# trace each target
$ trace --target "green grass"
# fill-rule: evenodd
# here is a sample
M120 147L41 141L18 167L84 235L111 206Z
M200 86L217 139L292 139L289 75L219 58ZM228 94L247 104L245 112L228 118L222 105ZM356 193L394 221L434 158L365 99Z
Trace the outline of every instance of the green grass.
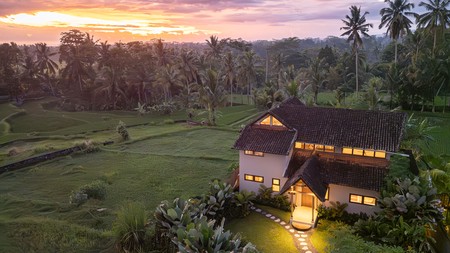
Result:
M293 237L284 227L260 214L252 212L250 215L242 219L237 219L233 220L225 226L225 229L230 230L235 233L240 233L244 239L257 246L257 249L265 253L276 253L280 252L287 253L299 252L295 245Z
M148 153L162 155L167 155L196 158L194 157L211 158L233 160L237 160L238 152L231 148L239 132L224 131L216 129L200 128L195 128L189 131L181 131L164 135L158 136L141 141L119 147L122 150L134 153Z
M259 208L265 211L274 215L279 218L283 221L287 222L288 223L290 222L291 214L290 212L285 211L275 208L269 206L259 205L255 205Z
M227 169L230 163L238 159L237 151L230 149L239 133L230 127L231 123L251 118L257 111L250 106L237 106L222 108L223 117L218 120L219 127L194 127L183 124L164 124L165 121L187 118L185 111L166 116L147 114L140 118L136 112L65 112L43 109L41 103L50 102L50 99L28 102L18 109L2 103L0 107L9 111L1 115L7 116L22 110L24 112L7 120L11 125L12 132L5 133L0 136L0 165L20 160L40 153L69 147L80 143L88 139L98 143L110 140L117 142L109 146L101 146L101 151L89 154L74 154L13 172L3 173L0 178L0 252L96 252L113 250L112 239L110 231L117 212L122 205L130 201L142 203L148 212L153 212L160 201L180 197L187 198L200 195L207 191L209 182L215 178L226 179L228 175ZM105 200L90 200L79 208L69 205L69 196L72 191L96 180L104 180L107 184L106 189L107 195ZM131 137L129 141L121 142L115 128L120 119L128 125L142 124L128 128ZM11 157L7 156L10 149L17 149L20 154ZM96 210L100 208L107 208L101 212ZM27 238L26 244L22 239Z

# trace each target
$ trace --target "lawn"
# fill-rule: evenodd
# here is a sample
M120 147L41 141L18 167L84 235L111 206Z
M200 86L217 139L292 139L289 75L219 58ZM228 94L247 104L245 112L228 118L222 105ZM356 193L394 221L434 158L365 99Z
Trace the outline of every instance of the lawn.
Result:
M256 245L258 250L265 253L276 253L280 252L287 253L299 252L295 245L292 235L282 226L258 213L252 212L250 215L243 219L237 219L233 220L225 226L225 229L230 230L233 232L241 234L244 240L251 242Z
M236 106L219 109L224 116L218 119L219 127L208 127L190 126L184 123L170 124L170 120L186 119L186 112L180 112L167 116L147 114L141 117L135 112L64 112L53 110L44 110L40 103L49 102L47 100L33 101L19 108L4 104L0 105L9 112L2 111L4 117L20 110L25 111L7 120L12 132L3 133L0 139L0 165L26 158L40 153L72 146L89 139L97 143L110 140L116 141L113 145L102 147L99 152L87 154L74 154L13 172L3 173L0 177L0 252L85 252L114 251L110 230L116 212L120 206L129 201L142 203L151 213L162 200L170 200L177 197L187 198L205 193L211 180L218 178L223 180L227 178L230 163L238 159L238 153L231 148L238 134L238 130L230 127L231 123L249 119L258 112L251 106ZM108 182L106 200L90 200L79 208L69 204L69 194L83 185L91 183L96 180ZM114 129L120 119L129 126L139 124L128 128L131 139L125 142L120 141ZM11 157L6 154L12 149L16 149L20 154Z

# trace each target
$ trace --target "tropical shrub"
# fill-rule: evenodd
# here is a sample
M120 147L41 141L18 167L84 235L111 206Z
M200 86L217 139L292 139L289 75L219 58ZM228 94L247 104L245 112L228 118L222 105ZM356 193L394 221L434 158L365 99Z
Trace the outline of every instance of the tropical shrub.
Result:
M119 210L117 217L113 224L113 231L116 238L116 245L117 249L121 252L139 252L144 250L144 246L146 237L146 231L147 215L145 210L143 206L139 204L135 203L128 203Z
M224 220L222 220L221 225L215 226L216 220L207 220L207 217L203 216L202 217L187 225L186 230L178 230L176 236L173 241L178 247L179 252L183 253L200 252L216 253L217 252L244 252L249 253L254 252L258 252L254 246L249 243L242 247L242 242L239 234L234 235L229 231L224 231Z
M128 131L124 122L120 121L119 122L116 128L117 133L120 135L123 141L129 140L130 138Z
M254 198L254 202L260 204L269 206L277 208L286 211L290 211L291 207L291 205L287 196L283 195L273 195L273 189L269 187L264 186L266 185L261 184L255 199Z
M342 204L338 201L335 202L331 201L330 202L331 207L327 207L323 205L321 205L317 208L318 214L318 218L320 219L324 219L332 221L339 221L349 225L352 225L360 219L366 220L368 218L366 214L362 213L359 214L349 213L345 210L347 208L348 204L346 203L342 203Z
M246 192L234 193L231 184L222 183L218 180L215 180L210 183L209 193L198 198L193 198L187 201L178 198L171 202L163 201L157 208L154 215L156 220L155 243L162 249L171 250L174 244L180 252L223 252L227 249L236 250L233 252L257 252L249 243L245 247L241 247L242 242L239 237L234 237L228 232L223 232L223 222L225 218L242 217L248 215L250 211L251 200L255 194ZM216 223L218 219L223 220L219 227Z
M250 207L252 203L251 200L252 200L256 197L255 196L254 192L249 192L244 190L244 191L239 192L234 194L233 202L235 207L234 212L234 217L245 217L249 215L250 213Z
M443 211L439 204L439 200L435 199L436 189L430 187L430 182L416 177L412 179L406 178L401 180L397 179L395 183L390 187L391 190L384 191L382 198L378 201L381 211L371 220L357 222L355 228L357 233L362 236L373 241L383 243L388 243L392 245L400 245L406 249L411 248L419 252L431 252L432 248L431 243L435 242L431 235L430 231L434 231L434 227L443 219Z

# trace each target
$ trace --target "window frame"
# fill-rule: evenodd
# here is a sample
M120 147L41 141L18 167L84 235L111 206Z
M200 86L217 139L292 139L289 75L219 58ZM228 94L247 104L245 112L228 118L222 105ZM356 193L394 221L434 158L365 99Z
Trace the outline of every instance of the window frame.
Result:
M350 193L349 196L349 203L362 205L369 206L376 206L378 202L377 198L372 196L368 196L354 193ZM366 204L365 202L365 198L370 198L375 200L373 205L371 204ZM356 196L361 197L361 202L355 202L351 200L353 194L353 196Z
M272 178L272 191L274 192L278 192L282 189L280 188L281 180L278 178ZM278 190L274 190L274 186L277 186L278 188ZM278 180L278 184L277 184L273 181Z
M264 157L264 152L249 150L244 150L244 154L247 155L251 156Z
M259 183L264 183L264 178L265 177L256 175L250 174L244 174L244 180L247 181ZM254 179L250 180L252 179L247 179L247 177L251 177ZM255 179L258 178L256 177L261 178L261 181Z

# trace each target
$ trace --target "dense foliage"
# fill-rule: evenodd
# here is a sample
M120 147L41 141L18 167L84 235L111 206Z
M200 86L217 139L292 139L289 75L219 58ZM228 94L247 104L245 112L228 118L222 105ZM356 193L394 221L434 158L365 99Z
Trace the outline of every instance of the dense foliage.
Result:
M158 206L155 212L156 224L156 233L155 237L156 243L163 250L171 250L174 246L181 252L226 252L230 251L237 252L257 252L256 248L249 243L244 245L239 235L232 235L229 231L225 232L223 227L225 219L247 216L249 213L250 205L249 201L253 198L252 194L246 192L236 193L232 191L231 185L215 180L210 185L210 189L208 194L201 197L188 200L176 199L171 203L164 201Z

